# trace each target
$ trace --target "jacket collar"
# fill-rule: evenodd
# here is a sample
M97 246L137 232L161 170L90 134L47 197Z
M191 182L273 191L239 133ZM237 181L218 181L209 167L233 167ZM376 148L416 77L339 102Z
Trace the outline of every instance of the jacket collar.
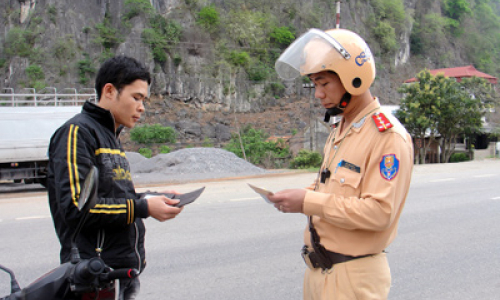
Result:
M89 114L92 118L96 120L116 135L120 133L123 128L121 125L115 132L115 121L113 116L110 111L103 108L91 102L86 101L83 106L82 112Z
M356 118L356 120L352 125L352 126L355 131L359 131L359 130L365 123L367 119L371 117L371 116L375 111L380 109L380 104L378 98L374 98L372 102L360 112Z
M340 134L339 130L336 130L334 139L336 142L340 142L344 137L353 133L354 132L360 132L361 128L366 124L366 122L371 116L374 112L380 109L380 104L378 98L375 97L371 103L367 106L356 116L355 121L349 126L351 126L349 130L342 132L343 136L340 136Z

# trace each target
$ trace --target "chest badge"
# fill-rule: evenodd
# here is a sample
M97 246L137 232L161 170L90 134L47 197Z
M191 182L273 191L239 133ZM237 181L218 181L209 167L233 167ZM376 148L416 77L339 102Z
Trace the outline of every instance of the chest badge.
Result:
M389 154L383 156L380 163L380 173L383 178L389 181L390 181L395 178L398 173L399 169L399 160L397 159L395 154Z
M379 112L373 114L372 117L379 131L379 132L383 132L387 130L388 129L393 127L393 125L383 113Z

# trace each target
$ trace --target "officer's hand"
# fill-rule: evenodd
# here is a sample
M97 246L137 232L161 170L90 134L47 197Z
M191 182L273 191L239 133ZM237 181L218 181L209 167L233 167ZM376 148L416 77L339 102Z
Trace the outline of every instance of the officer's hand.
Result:
M161 222L174 218L182 211L182 208L178 208L173 206L179 202L179 200L173 200L168 198L164 196L158 196L152 197L146 200L148 204L148 209L150 216L156 219Z
M306 189L286 189L288 190L283 190L273 194L267 197L271 202L275 203L274 207L282 212L291 213L303 213L303 204L306 192Z

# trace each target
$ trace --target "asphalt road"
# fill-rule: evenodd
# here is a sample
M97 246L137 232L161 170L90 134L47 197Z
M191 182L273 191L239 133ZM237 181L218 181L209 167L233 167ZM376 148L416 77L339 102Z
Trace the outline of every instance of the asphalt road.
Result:
M315 174L304 173L258 178L238 179L160 187L186 192L206 185L206 191L195 203L188 205L176 219L162 223L150 219L146 220L148 266L141 276L141 292L138 299L218 299L260 300L265 299L301 299L304 265L299 253L302 243L302 233L307 221L303 215L279 213L245 185L250 183L276 191L283 188L307 186L314 178ZM440 300L498 299L500 284L498 280L500 241L498 234L500 221L500 159L456 164L416 166L407 203L400 224L399 236L387 250L393 277L393 284L389 300L433 299ZM52 225L44 192L27 194L0 194L0 263L14 270L22 287L58 264L58 244ZM0 273L0 295L8 294L10 288L8 275Z

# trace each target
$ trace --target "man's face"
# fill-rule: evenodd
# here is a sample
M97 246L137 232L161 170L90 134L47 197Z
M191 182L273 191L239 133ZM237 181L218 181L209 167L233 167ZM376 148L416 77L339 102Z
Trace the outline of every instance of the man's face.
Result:
M312 74L309 77L313 83L315 87L315 97L321 100L322 106L327 109L332 108L338 105L342 97L346 92L346 91L339 78L337 74L326 71Z
M143 102L147 99L148 93L148 84L146 81L138 79L130 84L123 87L119 93L116 93L115 103L109 108L114 117L116 126L123 125L129 128L133 128L138 121L145 110Z

